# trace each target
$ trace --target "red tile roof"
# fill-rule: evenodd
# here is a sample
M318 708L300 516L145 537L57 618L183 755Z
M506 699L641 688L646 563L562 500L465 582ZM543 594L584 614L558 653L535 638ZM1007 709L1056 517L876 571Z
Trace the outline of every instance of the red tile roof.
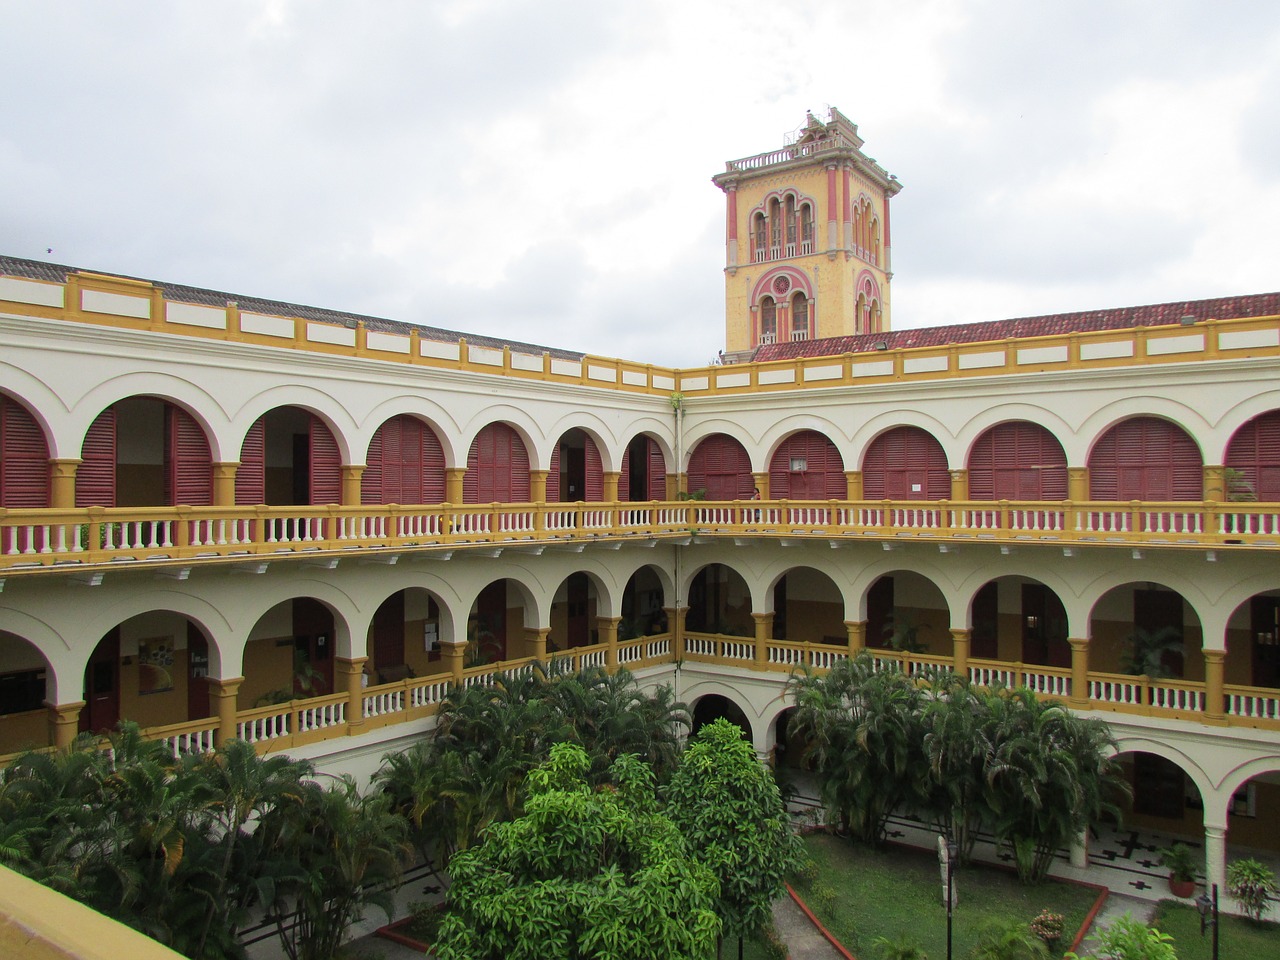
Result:
M1280 293L1270 293L1011 319L770 344L758 347L750 359L757 361L782 360L874 351L876 342L884 342L887 349L925 347L1136 327L1175 324L1184 316L1194 316L1198 320L1280 315Z

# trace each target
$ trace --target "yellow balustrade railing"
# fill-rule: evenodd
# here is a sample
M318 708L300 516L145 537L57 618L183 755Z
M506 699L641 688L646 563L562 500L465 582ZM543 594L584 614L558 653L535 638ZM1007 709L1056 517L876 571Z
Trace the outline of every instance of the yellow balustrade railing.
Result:
M770 534L791 536L1003 540L1049 543L1280 547L1280 504L1199 502L814 501L708 501L451 505L151 507L15 510L0 509L0 570L15 571L66 564L212 560L247 556L262 557L321 550L411 549L607 537Z
M236 733L264 752L332 739L434 715L454 684L451 674L436 674L362 689L361 694L362 722L352 723L348 694L335 694L238 711ZM618 642L618 666L632 669L684 661L761 670L775 675L809 667L821 673L848 656L847 646L768 640L764 665L756 664L754 639L699 632L685 632L683 657L676 657L670 633ZM1093 672L1087 674L1089 710L1199 721L1207 717L1206 685L1202 682ZM978 686L1027 686L1039 697L1062 701L1070 697L1070 669L990 660L969 660L969 679ZM1224 715L1227 725L1280 730L1280 689L1229 685L1224 688ZM164 740L175 755L213 750L219 723L215 717L143 729L146 739ZM875 649L870 651L878 669L901 671L923 679L929 670L950 668L952 657ZM496 677L534 669L532 657L465 668L463 681L468 686L493 682ZM569 673L604 657L608 645L600 644L562 652L556 658ZM0 768L13 761L22 751L0 755Z

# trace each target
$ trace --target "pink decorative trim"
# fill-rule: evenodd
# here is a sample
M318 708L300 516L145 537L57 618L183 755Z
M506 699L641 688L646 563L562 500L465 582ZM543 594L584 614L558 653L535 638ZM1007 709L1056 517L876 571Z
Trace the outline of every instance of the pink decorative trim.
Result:
M811 283L806 273L798 268L783 265L773 268L762 275L753 286L749 302L753 305L758 304L763 296L768 295L777 297L772 288L773 279L781 275L787 276L791 282L791 288L784 296L789 299L797 290L804 293L807 299L813 300L814 295Z

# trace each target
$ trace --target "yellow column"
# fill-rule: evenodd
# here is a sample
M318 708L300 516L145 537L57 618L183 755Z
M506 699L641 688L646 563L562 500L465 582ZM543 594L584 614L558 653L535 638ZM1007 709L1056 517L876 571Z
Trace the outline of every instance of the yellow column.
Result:
M1224 693L1224 663L1226 651L1205 649L1203 653L1205 664L1206 699L1203 720L1206 724L1226 725Z
M853 471L845 471L847 487L847 498L851 501L859 501L863 499L863 471L855 470Z
M672 637L672 645L674 657L678 661L682 660L684 655L684 643L685 621L689 607L680 607L678 608L664 608L668 621L669 630Z
M596 617L596 625L600 639L606 646L606 668L610 671L616 670L618 663L618 628L621 621L620 617Z
M348 735L359 733L364 722L363 709L363 669L368 660L368 657L348 658L336 658L335 667L338 678L337 686L339 690L345 689L348 698L347 711Z
M849 658L855 658L865 647L867 621L843 621L847 632Z
M1230 492L1227 488L1225 473L1226 467L1219 465L1203 465L1203 494L1205 500L1223 502L1228 500Z
M50 507L54 509L71 509L75 507L75 484L77 469L82 461L78 459L50 459L49 463L51 487Z
M548 470L530 470L530 498L532 502L545 502L547 488Z
M666 499L670 501L677 500L679 492L687 492L687 474L682 473L666 475Z
M753 473L753 482L755 487L759 489L760 493L761 499L769 499L771 495L770 492L770 479L768 471L760 473Z
M545 661L547 657L547 638L550 632L550 627L541 627L539 628L525 628L524 632L525 646L525 655L540 661Z
M952 628L950 632L953 639L953 670L957 677L964 679L968 677L968 664L971 636L971 630L966 628Z
M609 471L602 474L603 484L602 498L604 502L616 502L618 498L619 484L621 473L617 471Z
M226 507L235 505L235 481L239 462L220 462L213 464L213 479L212 502L214 506Z
M1068 705L1075 709L1087 709L1089 705L1088 686L1089 658L1089 640L1085 638L1068 638L1072 653L1071 658L1071 694L1068 700Z
M51 738L54 746L59 749L68 749L74 741L79 731L79 719L81 710L85 705L84 700L70 703L54 705L47 704L51 728Z
M774 619L774 613L753 613L751 615L754 621L755 644L754 657L754 664L757 671L766 669L768 661L768 645Z
M237 698L244 677L221 679L209 678L209 689L211 712L218 718L219 722L216 740L218 747L237 737L237 715L238 711Z
M950 471L951 483L951 499L953 502L958 501L967 501L969 498L969 481L967 469L956 469Z
M1077 502L1089 501L1090 497L1090 488L1089 471L1087 467L1068 467L1067 471L1068 477L1068 499Z
M366 465L350 464L343 464L341 468L341 489L342 505L349 506L357 506L361 504L361 478Z
M446 502L453 504L461 504L464 498L463 489L463 481L466 471L466 467L457 467L453 468L446 468L445 472L446 482Z
M453 682L461 687L463 680L464 661L467 643L457 643L442 641L440 645L442 660L448 666Z

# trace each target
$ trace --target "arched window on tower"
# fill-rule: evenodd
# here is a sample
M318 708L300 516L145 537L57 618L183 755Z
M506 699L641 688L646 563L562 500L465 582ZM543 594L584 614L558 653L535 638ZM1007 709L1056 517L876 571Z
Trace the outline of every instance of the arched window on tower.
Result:
M769 259L778 259L781 255L782 231L782 214L781 205L778 199L774 198L770 202L769 206L770 234Z
M866 196L859 198L854 210L854 252L856 256L874 265L880 265L880 224L870 200Z
M794 257L797 252L797 227L796 200L794 195L788 194L786 198L785 207L786 241L786 249L785 256Z
M766 296L761 300L760 309L760 342L764 344L771 344L776 342L777 336L776 326L777 322L777 312L775 300L770 296Z
M753 258L755 262L764 262L767 258L767 223L763 212L758 212L753 219Z
M800 232L801 254L806 255L813 253L813 219L812 206L808 203L803 203L800 209Z
M808 299L803 292L797 291L792 300L792 328L790 338L794 341L809 339L811 334L809 317L810 307Z

